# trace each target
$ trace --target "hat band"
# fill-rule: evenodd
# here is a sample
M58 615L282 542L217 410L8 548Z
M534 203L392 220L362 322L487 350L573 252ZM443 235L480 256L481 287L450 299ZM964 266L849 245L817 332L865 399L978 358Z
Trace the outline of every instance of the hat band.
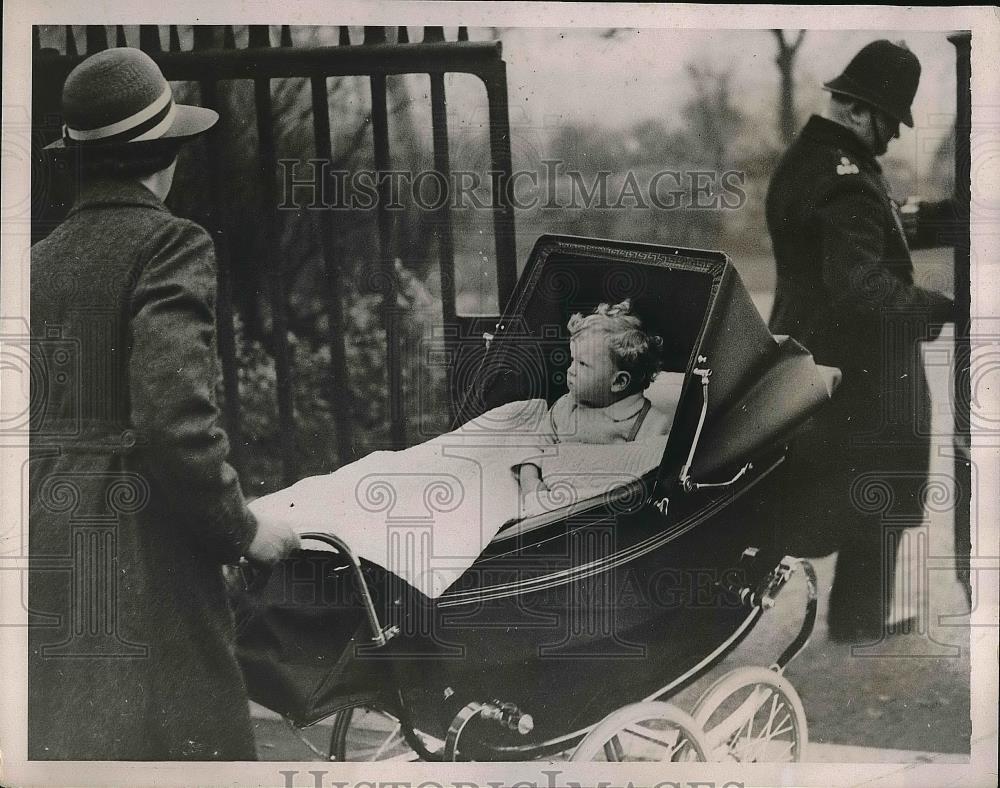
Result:
M163 136L171 126L176 115L176 110L170 86L166 84L161 95L149 105L138 112L124 119L105 126L93 129L77 129L64 125L64 139L67 144L75 144L129 142L157 139Z

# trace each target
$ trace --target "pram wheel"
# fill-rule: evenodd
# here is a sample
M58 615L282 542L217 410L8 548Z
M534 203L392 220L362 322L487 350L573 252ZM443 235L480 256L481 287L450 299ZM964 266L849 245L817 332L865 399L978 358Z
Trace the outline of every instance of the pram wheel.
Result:
M797 762L802 760L808 742L807 721L800 698L790 682L774 670L761 667L744 667L732 671L719 678L700 698L692 715L703 730L711 760L746 762Z
M700 727L690 715L673 705L665 702L649 701L623 707L607 716L588 733L573 752L570 761L631 761L686 762L707 761L708 748Z
M334 761L418 761L420 757L410 744L399 720L395 715L372 706L358 706L343 710L334 715L330 744L330 759ZM433 748L434 743L421 738L426 747Z

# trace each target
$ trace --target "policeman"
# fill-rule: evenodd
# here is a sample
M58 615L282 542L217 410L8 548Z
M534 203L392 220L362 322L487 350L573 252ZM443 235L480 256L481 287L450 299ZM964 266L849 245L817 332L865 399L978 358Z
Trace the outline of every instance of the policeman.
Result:
M828 620L831 638L868 643L882 636L894 575L900 527L921 525L929 459L930 404L919 344L938 335L942 323L952 320L952 300L945 295L916 286L903 222L877 160L898 135L900 122L912 127L911 105L920 77L920 61L903 45L879 39L861 49L840 75L823 86L831 93L825 116L812 116L780 161L768 189L766 215L776 260L777 286L770 327L775 334L790 334L813 352L816 362L841 368L844 379L830 407L808 426L797 447L786 496L785 524L801 552L816 554L838 551Z

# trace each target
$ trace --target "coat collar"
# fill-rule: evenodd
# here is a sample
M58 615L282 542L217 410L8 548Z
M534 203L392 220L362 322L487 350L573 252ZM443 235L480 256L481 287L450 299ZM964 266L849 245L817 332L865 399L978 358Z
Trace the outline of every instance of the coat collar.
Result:
M112 205L124 205L145 207L169 213L169 210L160 199L138 181L129 179L100 179L87 180L82 184L80 192L69 214L83 210Z
M817 115L812 115L802 130L802 136L814 141L848 151L869 167L881 172L881 168L869 148L848 128L830 119Z

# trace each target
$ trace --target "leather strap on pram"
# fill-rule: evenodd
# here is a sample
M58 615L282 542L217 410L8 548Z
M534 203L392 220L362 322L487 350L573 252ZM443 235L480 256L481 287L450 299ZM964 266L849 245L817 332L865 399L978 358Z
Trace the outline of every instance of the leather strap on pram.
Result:
M644 399L644 403L642 408L637 416L632 429L627 438L627 442L633 442L637 435L641 426L651 407L651 401L648 399Z

